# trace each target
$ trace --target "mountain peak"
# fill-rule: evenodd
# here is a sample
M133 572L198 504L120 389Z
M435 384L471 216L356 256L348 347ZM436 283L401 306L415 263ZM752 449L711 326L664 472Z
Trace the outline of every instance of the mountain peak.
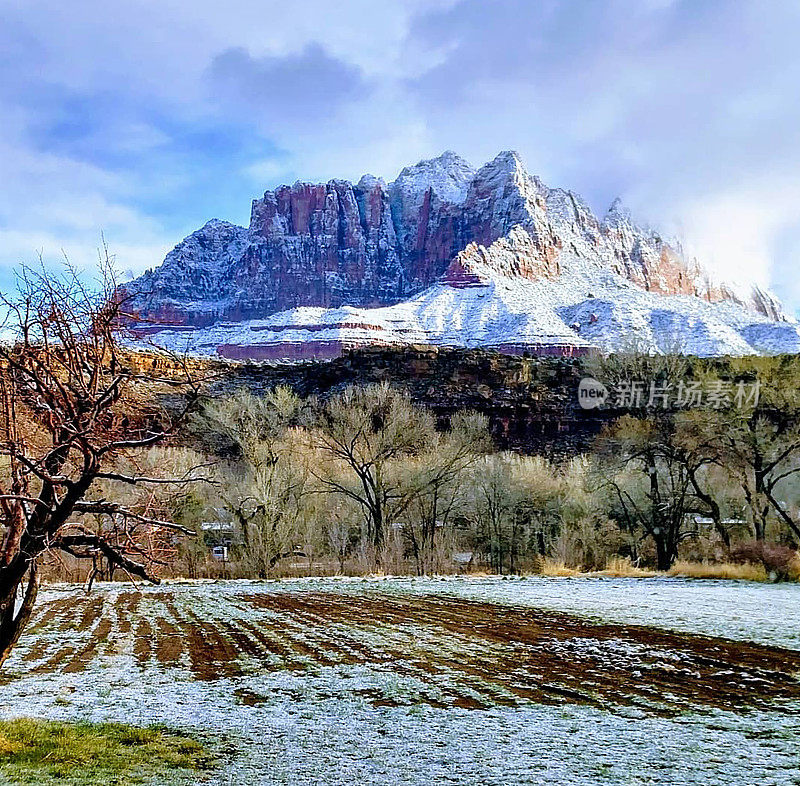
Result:
M452 151L449 150L434 158L422 160L416 164L403 169L390 187L395 191L401 191L407 194L424 192L431 188L442 201L460 204L464 200L469 184L475 174L475 168L464 159Z
M418 169L432 168L443 169L460 169L467 168L474 171L474 168L467 161L452 150L446 150L437 156L427 159L423 159L411 166L405 167L403 171Z
M519 154L511 149L500 153L492 160L480 168L474 177L473 186L480 190L500 188L510 183L515 185L523 198L528 198L541 189L542 185L537 178L533 178L529 175Z
M520 167L525 168L521 156L516 150L508 150L500 151L495 157L491 163L497 165L506 164L509 166Z
M502 151L490 162L483 167L482 170L489 170L514 174L522 174L527 175L526 168L520 155L517 151L511 150Z
M440 161L446 163L466 164L469 166L468 162L452 150L446 150L438 156L429 161Z
M620 289L632 292L630 324L636 323L637 308L659 310L662 295L684 295L686 309L707 310L709 332L719 315L732 314L737 324L781 319L780 305L767 294L746 295L713 283L677 244L635 224L619 199L599 218L575 192L549 187L527 172L518 152L506 149L478 171L451 150L403 169L389 186L367 174L356 185L344 180L277 189L254 202L249 228L214 220L181 242L141 287L136 309L149 320L164 320L177 324L204 326L218 321L260 319L294 308L387 305L406 301L432 285L468 289L480 300L479 286L510 287L518 292L523 312L547 292L571 314L569 323L586 321L578 312L583 301L605 291L611 304ZM674 328L655 325L658 335ZM795 346L777 338L774 346ZM732 351L747 345L728 343Z
M225 229L239 226L225 220L216 218L212 218L205 223L200 229L196 230L194 234L200 233L206 230Z
M363 174L357 184L357 188L364 190L371 190L379 186L385 189L386 184L383 178L379 178L371 174Z

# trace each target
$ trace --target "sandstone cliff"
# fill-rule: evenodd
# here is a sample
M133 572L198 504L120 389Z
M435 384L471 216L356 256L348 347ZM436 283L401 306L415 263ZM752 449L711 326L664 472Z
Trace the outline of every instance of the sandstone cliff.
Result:
M644 290L659 293L692 295L711 301L734 300L776 321L781 318L780 306L769 294L758 290L744 296L711 281L698 264L654 232L637 227L617 201L601 219L573 192L550 188L526 171L517 153L505 152L478 170L449 151L438 158L405 168L391 185L367 175L355 185L339 179L323 184L296 183L269 191L253 202L249 228L213 220L178 244L159 267L126 286L142 321L203 327L220 320L236 321L259 318L300 306L378 306L405 300L439 279L464 284L498 275L529 279L556 278L565 270L614 272Z

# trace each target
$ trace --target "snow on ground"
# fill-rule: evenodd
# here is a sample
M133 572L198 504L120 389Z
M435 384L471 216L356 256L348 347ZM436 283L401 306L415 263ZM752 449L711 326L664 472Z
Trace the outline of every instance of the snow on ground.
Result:
M125 585L102 586L88 598L71 586L48 589L32 629L9 662L0 717L27 715L64 719L115 720L133 723L166 723L221 742L221 767L209 782L229 786L264 784L479 784L483 786L506 784L797 784L800 767L800 708L791 705L736 710L715 708L712 690L705 705L686 704L681 712L661 712L646 702L615 701L600 707L574 701L567 695L546 703L525 698L523 686L555 679L554 674L530 675L522 667L525 649L503 643L502 622L516 625L536 608L579 613L596 620L658 624L678 629L800 647L796 611L800 587L672 580L553 579L347 580L320 579L262 583L232 582L169 585L135 592ZM570 637L568 618L533 616L531 625L553 623L554 647L546 647L551 666L577 663L589 681L595 667L628 678L652 659L664 678L686 664L691 643L677 636L648 648L598 627L598 635ZM457 597L481 600L476 620L462 618L468 609ZM498 673L476 672L476 667L496 662ZM730 682L746 676L749 667L731 672ZM684 683L678 674L670 684L676 692Z
M732 302L710 303L700 298L686 295L662 295L642 290L617 274L576 263L572 268L565 257L563 275L554 280L544 278L537 281L495 275L476 286L458 287L437 283L408 300L392 306L371 309L351 307L332 309L301 307L272 315L266 319L221 323L191 331L165 329L148 338L166 348L212 355L220 345L259 346L313 342L340 342L352 345L376 343L390 345L413 343L461 347L487 347L507 345L596 347L608 351L627 347L633 337L639 345L661 352L676 351L701 356L765 354L800 351L800 329L795 322L774 322Z
M712 580L693 581L676 578L631 579L524 577L489 577L483 578L411 579L394 579L389 585L391 591L421 593L434 592L451 594L461 598L510 604L573 613L594 621L656 626L683 632L717 636L800 650L800 585L792 583L778 584L762 584L740 581Z

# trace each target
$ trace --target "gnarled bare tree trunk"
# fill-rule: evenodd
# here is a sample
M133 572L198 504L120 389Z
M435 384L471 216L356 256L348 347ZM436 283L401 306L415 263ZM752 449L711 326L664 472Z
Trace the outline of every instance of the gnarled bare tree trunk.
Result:
M172 479L143 477L120 472L119 460L134 450L157 444L173 431L196 397L197 388L183 371L177 378L161 379L140 370L132 355L123 351L117 339L125 321L124 304L115 285L108 255L101 265L102 287L90 292L71 268L59 276L22 269L17 296L2 298L6 314L3 329L14 337L0 346L0 606L0 665L4 662L23 632L35 604L40 576L39 563L46 553L61 551L82 559L101 556L111 565L147 580L157 581L154 570L160 560L149 544L157 543L154 531L182 529L153 515L148 509L127 506L109 499L98 490L98 483L130 485L171 483ZM186 406L171 414L158 404L157 391L189 386ZM105 517L107 526L91 528L82 520L89 515Z
M32 561L28 570L28 578L22 590L22 598L21 603L17 604L19 592L24 584L20 583L8 588L0 588L0 622L0 668L4 664L20 637L31 616L38 593L39 585L39 572L37 563Z

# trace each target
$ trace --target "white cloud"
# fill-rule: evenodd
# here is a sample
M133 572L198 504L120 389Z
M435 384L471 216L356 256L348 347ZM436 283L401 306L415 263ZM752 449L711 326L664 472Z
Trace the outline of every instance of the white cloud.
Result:
M788 228L800 226L800 181L777 177L746 184L739 189L713 192L684 205L681 210L685 216L685 236L691 239L694 251L718 276L737 281L754 281L763 286L770 286L773 272L774 254L773 243L775 238ZM794 291L778 292L779 296L788 296L793 302L799 293L795 284Z
M669 230L675 227L721 275L773 282L795 306L800 305L800 285L791 286L800 236L796 182L800 182L800 60L796 55L800 8L790 0L770 4L769 13L757 1L613 0L609 2L500 0L346 0L332 5L328 0L195 2L189 14L184 0L64 3L53 0L6 0L0 42L0 163L3 187L0 191L1 265L10 265L27 249L69 247L82 256L93 252L102 229L126 266L151 267L180 237L177 230L229 209L221 190L239 188L243 215L252 197L283 180L357 177L365 170L390 179L404 165L451 148L478 164L502 149L516 148L546 181L580 191L600 211L620 193L638 215ZM217 152L213 136L194 157L190 129L214 126L253 140L246 153ZM235 50L246 90L231 103L237 81L209 79L214 63ZM168 167L163 157L183 136L188 140ZM61 134L78 134L80 146L55 146ZM76 119L93 121L84 129L74 127Z

